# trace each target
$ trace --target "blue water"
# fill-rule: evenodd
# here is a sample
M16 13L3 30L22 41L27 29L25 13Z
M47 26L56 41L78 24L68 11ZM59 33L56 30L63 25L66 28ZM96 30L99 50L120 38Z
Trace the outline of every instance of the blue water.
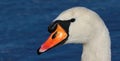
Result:
M76 6L83 6L95 11L96 12L100 15L106 24L110 32L111 39L112 43L112 48L111 46L112 52L112 61L120 61L120 0L0 0L0 61L80 61L80 57L82 52L82 46L80 45L71 44L59 46L48 51L40 55L37 55L36 51L40 46L47 38L49 34L47 30L47 28L51 21L55 18L63 11L69 8Z

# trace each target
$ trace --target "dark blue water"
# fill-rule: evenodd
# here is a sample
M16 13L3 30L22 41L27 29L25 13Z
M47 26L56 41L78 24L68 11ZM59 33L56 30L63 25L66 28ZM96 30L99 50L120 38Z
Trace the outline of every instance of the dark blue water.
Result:
M36 51L44 41L45 41L49 34L47 30L47 28L51 21L55 18L63 11L69 8L76 6L83 6L95 11L96 12L100 15L106 24L109 29L112 43L112 48L111 46L112 52L112 61L120 61L120 0L0 0L0 61L79 61L80 59L82 48L82 46L80 45L69 44L67 45L59 46L50 50L45 53L44 53L41 55L37 55Z

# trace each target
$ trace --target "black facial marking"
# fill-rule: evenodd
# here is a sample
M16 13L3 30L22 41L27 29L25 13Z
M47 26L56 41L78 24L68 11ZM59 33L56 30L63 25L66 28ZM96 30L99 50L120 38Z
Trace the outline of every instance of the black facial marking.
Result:
M58 24L64 29L67 34L68 35L66 39L63 40L65 41L63 41L59 44L64 44L67 39L69 35L69 27L71 23L71 22L75 22L75 18L73 18L69 20L63 20L65 21L61 20L57 20L51 24L50 25L48 28L48 31L51 33L55 31L57 27L57 23ZM56 36L57 33L57 31L52 37L53 40Z
M48 27L48 31L51 33L55 31L57 27L57 24L59 24L63 27L66 32L68 32L70 23L75 21L75 18L73 18L69 20L63 20L65 21L59 20L57 20L49 25Z
M67 33L69 33L69 27L72 21L73 23L75 20L73 17L72 19L63 21L61 20L56 20L58 21L58 25L59 23L66 32Z

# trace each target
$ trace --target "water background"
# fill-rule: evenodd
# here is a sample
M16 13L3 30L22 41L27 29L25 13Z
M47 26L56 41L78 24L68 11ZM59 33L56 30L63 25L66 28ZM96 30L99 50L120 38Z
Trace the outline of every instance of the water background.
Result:
M36 51L40 46L47 38L49 34L47 30L47 28L51 21L55 19L61 12L69 8L77 6L83 6L95 11L96 12L101 16L108 28L110 32L111 39L112 45L111 50L112 48L112 61L120 61L120 0L0 0L0 61L80 61L81 58L80 58L82 51L82 46L78 44L70 44L59 46L50 50L46 52L41 55L37 55Z

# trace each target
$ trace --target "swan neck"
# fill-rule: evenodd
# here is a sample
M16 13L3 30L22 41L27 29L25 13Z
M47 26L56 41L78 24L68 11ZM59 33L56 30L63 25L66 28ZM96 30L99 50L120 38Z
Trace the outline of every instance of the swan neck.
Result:
M80 61L111 61L111 52L110 47L111 49L110 44L110 40L109 35L106 34L106 36L103 32L103 35L100 36L95 38L96 39L90 40L93 42L89 43L83 44L83 49L82 60Z

